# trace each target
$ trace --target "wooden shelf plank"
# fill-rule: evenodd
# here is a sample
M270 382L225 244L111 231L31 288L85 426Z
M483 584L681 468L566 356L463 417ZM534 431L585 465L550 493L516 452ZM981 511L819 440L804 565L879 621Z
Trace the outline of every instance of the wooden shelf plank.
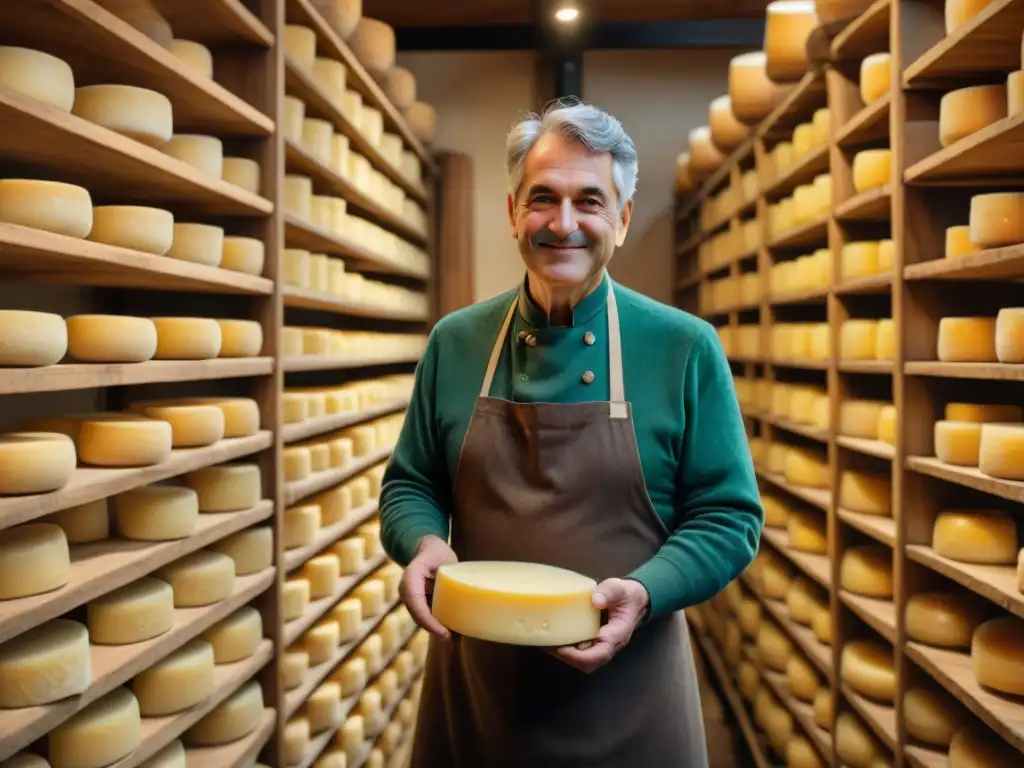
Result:
M891 7L891 0L876 0L871 5L833 38L831 45L831 55L834 60L860 60L873 53L889 50L889 31Z
M403 365L418 363L423 353L417 353L404 356L378 357L339 357L328 355L306 355L286 357L282 358L282 366L285 373L292 373L310 371L333 370L344 370L380 366Z
M204 172L160 151L48 105L34 100L0 85L0 122L5 128L0 134L0 157L9 161L40 166L59 173L62 180L82 185L95 195L117 201L155 203L173 203L182 210L201 211L204 216L265 216L273 211L273 203ZM53 147L61 147L61 152L55 153Z
M835 206L833 210L833 216L840 221L890 221L891 215L892 185L885 186L867 190Z
M215 46L243 42L268 47L273 45L275 35L239 0L156 0L156 6L173 29L176 37Z
M846 523L869 536L891 547L896 546L896 522L890 517L853 512L839 507L837 516Z
M427 318L426 312L418 310L404 310L380 307L370 303L356 301L328 293L320 292L289 285L283 285L282 290L285 306L326 311L342 315L399 321L424 322Z
M895 450L894 446L879 440L864 439L840 435L837 439L838 444L843 447L853 451L883 459L892 460L895 456Z
M290 573L305 564L308 560L327 548L354 532L356 528L370 520L378 512L378 502L375 500L354 510L344 519L331 525L320 528L313 541L309 544L299 548L286 551L284 555L284 567L286 572Z
M904 648L907 656L929 673L933 678L976 715L1018 750L1024 750L1024 709L1019 700L994 693L982 687L975 678L970 654L957 651L931 647L917 642L908 642Z
M232 294L271 295L274 283L269 279L79 239L12 224L0 222L0 271L5 281L58 282L84 286L125 287Z
M763 137L784 135L788 138L795 126L809 118L816 109L825 106L826 99L824 78L820 72L812 71L805 74L783 101L756 129L757 135Z
M789 293L778 295L771 295L769 303L774 306L779 306L801 304L822 304L826 302L828 295L828 289L815 288L795 293Z
M382 710L380 719L375 723L380 726L370 730L370 736L364 744L362 749L352 763L352 768L364 768L372 752L384 730L392 720L399 705L406 696L416 682L423 675L422 671L418 671L413 677L408 684L402 687L397 698ZM394 764L388 764L390 768L395 768Z
M828 443L830 436L829 431L816 428L809 425L796 422L791 419L786 419L768 414L757 416L757 417L775 426L785 430L808 438L819 442Z
M47 705L6 711L0 721L0 760L5 759L45 734L91 703L132 678L255 598L274 584L274 569L270 568L260 573L237 578L232 595L220 602L205 607L176 609L174 625L171 630L153 639L127 646L91 646L92 685L85 693Z
M153 383L192 381L268 376L273 372L273 357L252 358L223 358L195 361L171 361L153 360L141 363L110 364L66 363L34 368L0 368L0 394L46 392Z
M924 53L904 69L903 82L905 88L936 88L946 90L966 81L983 81L992 75L1004 79L1007 72L1019 69L1021 62L1021 38L1024 27L1024 9L1017 0L994 0L977 15Z
M829 148L826 144L814 148L797 162L790 170L772 184L762 193L765 198L773 200L790 194L797 186L812 182L815 177L829 172Z
M286 13L289 23L297 23L309 25L317 32L318 46L323 45L336 58L344 63L348 72L347 85L361 94L364 100L380 110L384 117L385 125L401 135L405 144L418 156L425 169L431 172L435 170L432 157L420 141L412 133L407 123L341 38L330 28L308 0L289 0L286 4Z
M273 514L273 502L265 500L249 510L227 513L201 514L190 537L164 542L149 542L111 539L89 544L71 545L71 574L67 585L49 592L17 599L0 601L0 642L5 641L45 622L69 612L104 594L108 593L231 534L267 519Z
M767 598L755 590L754 594L790 636L796 644L826 678L831 679L833 675L831 649L818 641L811 630L807 627L798 624L790 619L787 607L782 602Z
M846 373L889 375L893 373L893 361L865 360L840 360L837 365L839 370Z
M1019 503L1024 503L1024 482L998 479L982 474L978 468L960 467L947 464L934 457L912 456L906 459L907 468L944 481L984 492Z
M209 134L219 136L268 136L274 131L274 121L216 82L181 65L180 60L160 45L92 0L50 0L42 2L7 4L0 11L0 26L21 45L46 51L63 59L73 68L76 86L112 82L149 88L165 95L172 104L175 132ZM204 4L204 14L209 6L223 4L224 0ZM66 159L70 148L64 145L62 155Z
M353 267L355 271L363 270L401 275L426 281L430 278L429 274L396 262L383 254L375 253L349 240L322 229L289 213L285 215L285 239L288 247L302 248L316 252L345 257L356 261Z
M896 610L892 600L875 599L853 594L847 590L841 589L839 593L842 601L862 619L892 644L896 644Z
M285 505L290 506L311 495L334 487L345 482L390 457L393 447L379 449L364 457L357 458L347 466L339 468L333 468L320 472L315 473L305 479L286 483L284 491Z
M826 731L818 726L815 720L812 706L794 697L791 692L787 677L783 674L762 667L762 676L773 690L778 698L789 711L802 729L814 744L823 760L827 760L827 756L831 754L831 735Z
M896 715L895 708L871 700L855 691L848 684L842 684L841 689L844 697L847 701L875 731L890 748L895 751L899 749L899 744L897 734Z
M186 768L241 768L252 765L272 734L276 721L276 711L272 708L266 708L257 727L248 735L236 741L212 747L186 749Z
M831 583L830 565L826 556L801 552L790 547L788 543L788 535L781 530L765 527L762 533L762 538L766 539L778 552L788 559L807 575L827 589Z
M808 370L827 370L830 364L826 361L805 359L799 360L772 357L770 362L773 366L780 367L787 367Z
M1024 245L1015 245L967 254L956 258L937 258L905 267L904 276L906 280L998 280L1024 278Z
M909 361L904 364L904 372L911 375L971 379L1013 381L1024 381L1024 364L984 363L948 363L933 361Z
M804 501L824 511L828 511L831 503L832 493L826 489L818 489L795 486L788 483L782 475L771 473L758 467L757 475L777 486L791 495Z
M835 136L835 143L844 148L853 148L866 144L884 141L889 139L889 116L891 101L891 93L886 93L883 97L863 108L837 130Z
M219 705L268 664L273 656L273 643L265 638L251 657L234 663L217 665L214 670L215 689L213 694L203 702L181 712L162 717L142 718L142 740L140 746L123 759L112 764L107 768L135 768L153 756Z
M839 294L885 294L890 292L893 278L892 273L884 273L845 280L834 288L834 293Z
M812 222L796 226L782 233L771 241L767 247L773 249L785 249L813 245L826 242L827 236L827 216Z
M366 409L351 413L333 414L315 418L299 423L285 425L282 430L282 440L286 444L306 439L337 430L397 412L406 408L409 403L408 398L381 403Z
M271 431L262 431L250 437L227 439L203 448L173 450L168 461L153 466L125 469L107 469L79 467L66 487L52 493L0 498L0 530L58 511L112 496L137 487L180 475L205 467L223 463L267 449L273 444Z
M949 764L948 755L944 752L938 751L920 746L906 745L904 748L904 753L910 765L914 768L949 768Z
M1024 112L998 121L920 160L906 170L905 179L908 184L940 184L947 180L957 184L966 183L1001 183L1019 186L1021 173L1024 169L1024 160L1021 156L1021 149L1024 145Z
M1019 590L1015 566L981 565L958 562L939 555L929 546L912 544L907 546L907 557L956 582L1010 612L1024 618L1024 595Z
M427 235L411 225L398 214L386 208L358 190L354 185L309 154L290 140L286 139L285 143L286 155L286 164L289 172L307 175L313 179L315 188L327 190L345 199L349 205L357 210L367 218L392 231L409 241L422 246L427 244Z

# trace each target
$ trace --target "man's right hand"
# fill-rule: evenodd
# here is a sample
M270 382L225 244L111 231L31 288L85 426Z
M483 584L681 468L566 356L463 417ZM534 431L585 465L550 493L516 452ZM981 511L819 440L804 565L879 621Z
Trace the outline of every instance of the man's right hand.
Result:
M444 540L436 536L428 535L422 539L413 558L404 571L399 590L401 599L418 625L434 635L443 639L450 639L450 633L432 614L430 606L430 598L437 569L442 565L459 562L456 554Z

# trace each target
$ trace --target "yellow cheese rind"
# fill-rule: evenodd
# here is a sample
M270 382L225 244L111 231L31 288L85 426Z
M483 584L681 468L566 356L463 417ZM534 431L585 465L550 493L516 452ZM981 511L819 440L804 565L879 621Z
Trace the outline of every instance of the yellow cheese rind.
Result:
M788 538L790 548L799 552L822 555L826 554L828 549L825 522L820 515L794 510L790 515L787 526Z
M43 705L83 693L92 683L91 659L88 630L80 623L64 619L56 619L29 630L0 646L0 708L11 709Z
M139 705L135 697L127 688L119 687L84 708L50 732L48 738L48 756L53 768L100 768L115 762L129 754L140 745L142 728Z
M154 484L133 489L115 497L115 512L119 530L125 538L138 541L168 541L186 538L194 532L199 512L197 495L191 489L167 484Z
M892 489L891 478L887 475L863 473L847 470L842 473L840 480L840 506L850 511L859 513L886 516L891 516L891 503Z
M157 347L154 357L159 360L199 360L216 358L220 352L222 341L220 327L216 321L207 318L167 317L152 318L157 330Z
M9 223L75 238L85 238L90 232L93 225L92 201L89 192L80 186L59 182L9 178L0 180L0 222Z
M890 53L886 52L869 54L861 61L859 87L861 98L865 105L871 104L890 93L892 61Z
M175 222L173 226L173 236L171 245L166 254L170 258L213 267L220 266L223 254L224 238L224 228L204 224L181 222Z
M220 268L260 277L263 273L265 261L265 247L262 241L255 238L235 236L225 236L223 242L223 249L220 264Z
M223 157L221 180L239 187L253 194L260 194L261 186L261 167L257 162L248 158L236 157ZM233 268L225 266L225 268Z
M732 109L737 119L748 125L755 125L765 118L786 96L792 86L774 82L769 79L766 71L767 59L763 50L739 55L730 60L728 75L728 86Z
M146 318L111 315L90 315L74 315L66 319L68 350L71 357L80 362L101 363L135 363L149 361L156 352L157 342L156 328L152 321Z
M977 599L963 592L926 592L913 595L908 599L906 611L906 629L908 637L916 641L937 647L952 648L966 648L970 646L973 633L984 619L984 613Z
M246 683L216 708L188 730L183 737L185 744L191 746L209 746L236 741L251 732L256 726L263 713L263 695L259 683L253 680Z
M54 107L64 112L70 112L75 98L74 76L71 67L63 60L45 52L28 48L12 46L0 46L0 85L5 86L23 95Z
M943 362L997 362L995 338L995 318L977 317L944 317L939 322L937 346L939 360Z
M187 404L141 404L133 408L150 419L167 422L172 428L172 448L184 448L208 446L223 439L225 434L225 417L222 409L212 404L191 403Z
M63 529L69 544L81 544L99 541L109 538L110 532L110 523L107 499L101 499L96 501L59 511L53 515L52 521Z
M972 243L970 237L970 227L966 225L957 225L946 229L944 245L944 258L955 258L982 250Z
M68 334L64 319L58 314L18 310L0 310L0 367L25 367L48 366L58 363L64 356L68 347Z
M273 529L268 526L259 526L235 533L210 545L210 549L228 555L235 562L235 576L249 575L265 570L273 564Z
M153 90L134 86L105 84L81 87L76 89L72 113L76 116L152 147L162 147L171 139L173 132L172 104L167 97Z
M1007 99L1007 90L1004 84L983 85L957 89L944 94L940 100L939 131L940 145L946 147L1006 117L1008 108Z
M1002 363L1019 363L1024 362L1024 308L1014 307L1001 309L997 315L995 329L997 359Z
M138 701L140 713L145 717L157 717L179 712L199 704L213 694L215 687L213 646L204 639L194 639L137 675L132 682L132 690Z
M146 641L162 635L174 626L174 599L172 587L165 582L151 577L143 577L131 583L93 600L87 606L87 619L91 643L102 645L127 645Z
M940 461L959 466L977 467L979 463L981 435L981 424L976 422L939 420L934 425L934 440L936 456Z
M891 151L887 149L870 149L858 152L854 157L852 167L852 178L854 186L857 192L864 192L870 189L881 187L891 182Z
M996 510L951 509L939 512L933 528L932 546L936 553L944 557L961 562L991 565L1016 565L1018 552L1016 526L1013 518Z
M432 612L442 624L454 632L479 639L518 645L551 646L575 643L595 638L600 625L600 612L592 602L592 593L597 584L592 579L563 569L528 563L468 562L444 566L439 570L435 582Z
M187 761L186 752L183 744L180 740L176 739L166 746L162 750L145 762L141 764L141 768L187 768Z
M807 38L817 25L813 2L806 0L775 0L766 7L766 21L764 43L764 49L766 56L766 72L769 78L777 82L798 80L807 70L809 65L806 49Z
M176 608L195 607L213 604L226 598L233 592L235 582L234 561L229 557L220 553L207 550L201 550L184 556L159 570L157 575L171 585L174 591L174 600Z
M1024 193L1015 192L981 194L973 196L970 203L969 226L970 241L977 248L982 250L1012 245L1024 242Z
M975 677L981 685L996 691L1017 696L1024 695L1024 621L1015 616L1004 616L983 622L975 631L971 643L972 665Z
M218 138L210 136L190 134L175 134L162 148L166 154L220 179L222 175L223 165L223 142Z
M856 691L867 697L880 702L890 703L894 701L896 689L896 676L892 649L877 641L853 640L846 643L843 647L841 657L841 676L843 681Z
M173 237L174 218L172 212L154 207L123 205L110 205L93 207L93 224L87 240L158 255L165 255L172 245Z
M0 600L7 600L41 594L55 590L67 584L71 574L70 555L66 536L60 527L51 523L31 523L4 530L0 540Z
M904 695L903 707L905 724L908 735L927 744L948 748L956 732L971 722L967 711L949 695L932 685L911 687Z
M852 766L864 766L864 768L875 768L883 759L883 749L874 735L861 722L851 711L842 711L837 715L835 725L835 745L836 751L842 763ZM880 765L887 765L885 761Z
M987 727L975 722L958 730L950 742L948 756L950 768L982 768L1017 765L1020 760L1020 752L1011 747Z
M220 328L222 342L218 357L227 358L257 357L263 346L263 334L262 327L259 322L255 321L232 319L218 319L217 322Z
M842 558L840 568L840 581L843 588L862 596L877 598L892 598L893 591L892 551L883 545L864 545L848 548Z
M291 621L302 616L310 600L310 586L308 581L304 579L292 578L285 582L282 591L282 616L285 621Z
M16 432L0 436L0 494L13 496L53 492L65 487L73 477L77 464L77 457L74 443L65 435L53 432ZM0 537L0 553L3 553L3 543ZM0 600L5 591L0 585Z
M816 694L821 685L820 678L812 665L802 655L793 655L788 662L786 672L791 694L799 699L808 703L812 703Z
M209 49L200 43L182 39L174 39L167 47L168 51L178 59L191 72L207 78L213 78L213 58Z
M252 606L244 606L203 633L202 638L211 644L214 663L218 665L232 663L251 657L258 647L263 637L263 627L261 614Z
M947 0L944 5L944 20L946 36L951 35L981 12L984 8L990 4L991 0Z
M769 668L779 672L785 672L790 659L794 651L792 642L776 625L770 622L763 622L759 630L756 640L756 646L762 663Z

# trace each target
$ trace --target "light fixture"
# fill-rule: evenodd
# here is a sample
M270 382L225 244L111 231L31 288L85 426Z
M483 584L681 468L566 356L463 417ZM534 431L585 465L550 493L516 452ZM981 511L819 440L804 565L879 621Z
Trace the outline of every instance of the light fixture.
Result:
M576 20L579 16L579 9L573 5L564 5L557 9L554 16L557 21L563 23L570 23Z

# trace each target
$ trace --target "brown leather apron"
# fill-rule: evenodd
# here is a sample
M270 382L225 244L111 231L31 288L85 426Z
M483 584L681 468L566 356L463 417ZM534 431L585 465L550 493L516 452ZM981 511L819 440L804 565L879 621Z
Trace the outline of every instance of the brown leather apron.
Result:
M588 676L539 649L508 646L457 636L448 641L433 640L430 649L412 759L412 768L707 768L707 758L698 686L684 614L680 612L643 623L610 663ZM669 534L648 497L628 403L624 396L618 313L610 279L607 309L611 401L574 404L515 403L488 396L517 302L512 303L492 351L483 384L462 448L455 482L451 543L460 560L511 560L537 562L571 569L598 580L624 576L656 554Z

